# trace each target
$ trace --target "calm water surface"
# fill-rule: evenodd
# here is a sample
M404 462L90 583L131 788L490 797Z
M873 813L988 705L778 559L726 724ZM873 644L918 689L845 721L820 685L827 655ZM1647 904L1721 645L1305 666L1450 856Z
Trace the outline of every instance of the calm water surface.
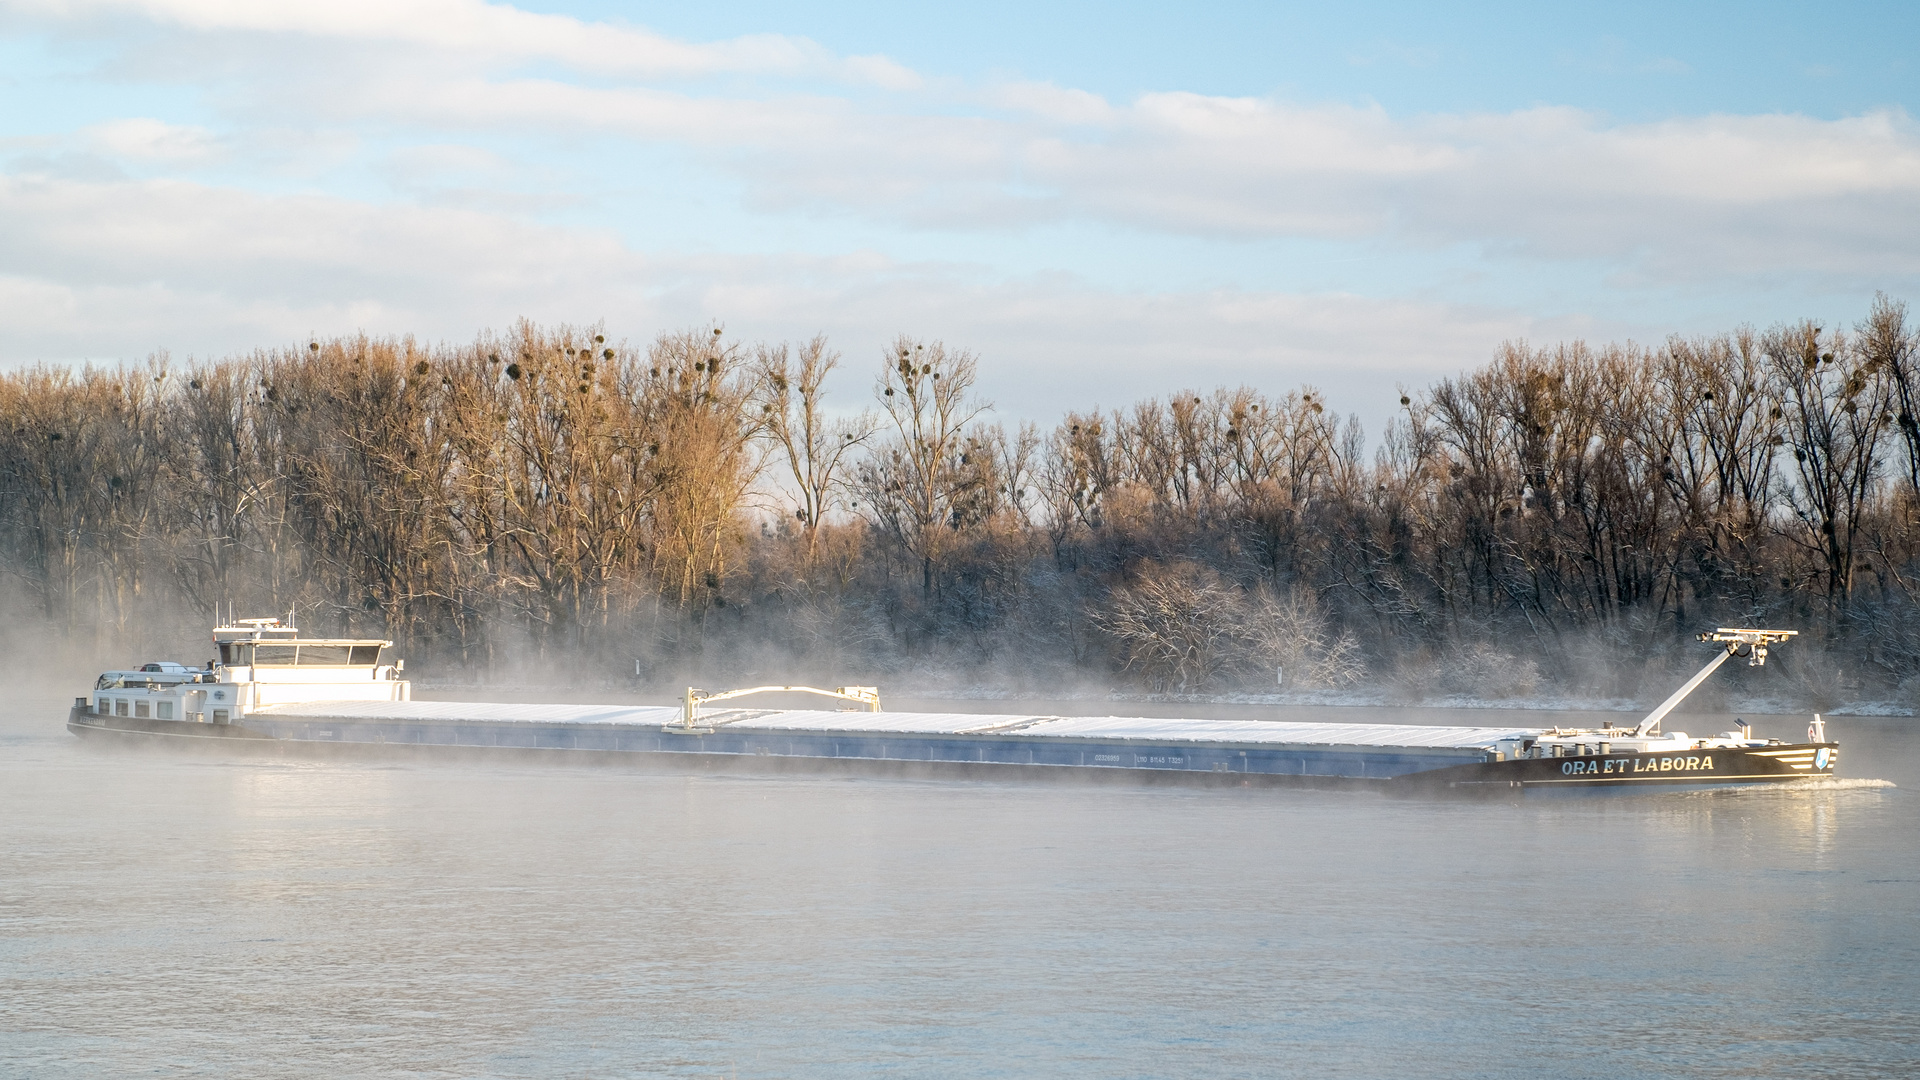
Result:
M63 733L64 699L32 702L0 720L0 1069L8 1076L833 1077L1915 1076L1920 1064L1920 733L1912 721L1832 721L1852 784L1833 789L1462 804L1308 792L1091 788L1032 784L652 776L618 769L470 763L265 761L98 751ZM1515 722L1448 711L1430 722Z

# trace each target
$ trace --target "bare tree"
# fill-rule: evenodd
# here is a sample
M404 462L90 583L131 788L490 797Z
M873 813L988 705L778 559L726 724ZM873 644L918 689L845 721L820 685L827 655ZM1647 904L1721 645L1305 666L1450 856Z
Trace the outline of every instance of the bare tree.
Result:
M824 518L835 508L851 455L863 450L877 429L878 419L868 410L849 418L828 418L823 402L825 380L838 365L840 355L829 350L825 336L817 336L799 348L791 361L787 345L758 346L753 355L755 413L749 412L785 462L799 504L793 514L804 532L807 563L810 567L818 551L818 530Z
M1661 547L1676 585L1683 583L1698 597L1729 595L1743 612L1757 609L1765 586L1765 546L1772 527L1782 414L1756 333L1744 329L1733 334L1701 339L1673 338L1649 360L1644 399L1634 413L1634 441L1666 497L1672 535Z
M1682 627L1828 604L1828 632L1894 683L1920 674L1920 559L1920 344L1901 304L1883 296L1847 335L1804 324L1639 346L1507 343L1481 368L1399 396L1403 407L1369 468L1359 425L1339 422L1313 390L1244 386L1069 413L1052 431L984 422L970 353L904 338L888 347L874 388L881 411L838 419L822 397L838 359L823 339L786 347L733 342L709 326L628 346L591 327L519 325L456 347L352 335L199 363L0 371L0 600L69 635L132 635L234 602L392 632L420 660L483 664L516 635L586 658L605 648L692 663L699 653L885 666L912 652L1030 672L1100 662L1161 688L1272 678L1275 663L1303 681L1335 684L1365 664L1399 668L1406 683L1452 689L1578 675L1595 642L1651 658ZM784 500L771 515L748 497L771 466ZM1447 642L1518 634L1535 643L1475 653ZM1509 653L1538 658L1531 677Z
M258 564L249 556L264 555L276 538L264 535L262 526L276 517L269 507L273 477L259 467L258 433L252 418L252 373L248 364L233 360L196 364L177 376L166 405L178 416L168 478L172 556L169 561L178 585L203 617L214 616L221 602L235 599L243 572Z
M935 595L938 568L951 543L955 508L980 484L980 473L964 461L967 427L991 406L971 396L977 373L975 356L963 350L949 350L940 341L927 345L901 335L886 353L873 391L893 433L862 466L856 479L870 518L919 564L923 597Z
M1354 682L1364 673L1359 643L1352 635L1335 631L1310 595L1292 591L1280 593L1264 586L1253 590L1239 589L1212 570L1188 561L1139 565L1126 583L1112 589L1094 621L1115 643L1126 669L1135 670L1158 689L1190 691L1205 689L1227 675L1255 675L1288 688L1330 688Z
M1136 671L1157 689L1196 690L1206 687L1236 663L1243 630L1240 607L1232 588L1215 573L1193 563L1145 566L1130 583L1114 588L1094 621L1118 644L1123 668Z
M730 571L729 550L742 539L739 515L760 468L749 447L753 431L748 406L753 384L743 346L725 344L718 328L706 334L692 331L659 337L649 351L649 378L644 417L650 429L651 476L656 489L651 517L655 567L682 609L721 602L720 586Z
M1920 365L1920 331L1909 330L1905 324L1906 304L1892 300L1884 294L1876 294L1868 318L1857 327L1854 341L1865 364L1889 382L1899 437L1904 451L1904 479L1909 493L1920 494L1920 418Z
M1890 384L1873 358L1838 333L1824 333L1818 325L1807 322L1772 330L1763 342L1775 388L1784 410L1783 432L1795 458L1788 498L1800 527L1792 534L1802 546L1819 554L1825 593L1833 610L1844 610L1850 601L1854 584L1856 541L1882 465L1878 452L1883 426L1892 419Z

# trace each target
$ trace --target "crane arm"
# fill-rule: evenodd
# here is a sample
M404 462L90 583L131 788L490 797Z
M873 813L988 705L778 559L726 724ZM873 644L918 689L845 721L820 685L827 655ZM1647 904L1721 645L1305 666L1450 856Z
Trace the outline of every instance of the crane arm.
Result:
M800 692L856 702L866 706L869 711L881 711L877 687L849 686L828 690L805 686L783 685L768 685L714 693L689 687L684 698L683 729L692 730L696 724L699 706L706 703L761 693L780 692Z
M1697 636L1699 641L1719 643L1724 647L1704 668L1649 714L1634 728L1637 736L1646 736L1677 706L1729 658L1738 655L1749 657L1749 666L1764 666L1770 645L1797 635L1797 631L1726 628L1720 628Z

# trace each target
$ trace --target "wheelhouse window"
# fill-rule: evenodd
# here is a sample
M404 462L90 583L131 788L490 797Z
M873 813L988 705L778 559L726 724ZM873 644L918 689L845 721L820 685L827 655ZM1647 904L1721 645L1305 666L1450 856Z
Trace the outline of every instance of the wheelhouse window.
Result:
M252 647L253 656L252 661L254 666L267 667L294 666L297 661L299 646L283 644L262 644Z
M156 718L166 720L170 720L174 719L174 703L167 701L155 702Z
M350 647L346 645L308 645L298 646L298 664L303 667L318 666L334 667L345 666L350 662Z
M341 643L263 644L253 646L253 665L259 667L325 667L374 666L378 661L381 646Z
M128 715L128 701L124 699L115 699L115 715L124 717Z
M149 702L142 700L134 702L134 715L138 718L146 718L150 717L150 706Z

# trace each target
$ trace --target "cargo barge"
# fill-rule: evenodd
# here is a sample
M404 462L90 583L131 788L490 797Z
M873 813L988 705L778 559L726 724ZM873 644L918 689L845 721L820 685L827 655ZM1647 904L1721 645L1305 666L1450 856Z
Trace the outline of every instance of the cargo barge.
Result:
M1804 744L1755 737L1748 727L1705 738L1660 731L1660 721L1724 661L1738 655L1763 664L1768 646L1791 636L1789 631L1721 630L1700 637L1721 646L1708 666L1638 725L1593 729L1458 727L1268 721L882 712L875 688L758 687L712 694L691 688L675 706L612 706L414 701L400 662L387 663L388 640L302 639L291 624L262 618L215 629L216 657L201 668L161 662L100 675L92 694L75 700L67 727L78 735L150 742L217 741L232 745L388 752L443 750L616 758L685 768L774 770L823 767L898 774L945 773L1097 776L1207 783L1382 787L1397 791L1483 794L1691 787L1780 782L1832 776L1838 753L1817 721ZM853 707L849 710L720 708L717 703L767 691L824 695Z

